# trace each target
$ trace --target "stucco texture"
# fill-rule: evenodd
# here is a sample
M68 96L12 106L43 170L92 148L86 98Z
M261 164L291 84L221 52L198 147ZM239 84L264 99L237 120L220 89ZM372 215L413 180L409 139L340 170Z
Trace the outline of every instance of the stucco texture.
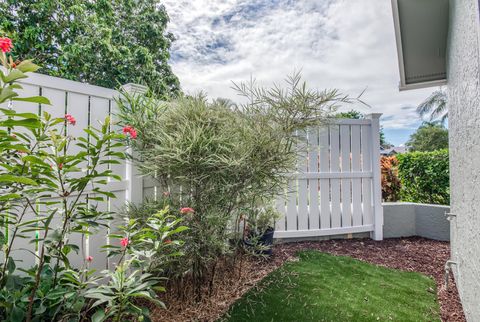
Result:
M479 79L480 75L479 38L480 20L479 15L478 0L451 0L450 5L450 27L447 72L448 84L450 151L451 199L451 212L456 216L451 223L452 259L458 263L453 267L467 320L473 322L480 321L480 102L480 88Z

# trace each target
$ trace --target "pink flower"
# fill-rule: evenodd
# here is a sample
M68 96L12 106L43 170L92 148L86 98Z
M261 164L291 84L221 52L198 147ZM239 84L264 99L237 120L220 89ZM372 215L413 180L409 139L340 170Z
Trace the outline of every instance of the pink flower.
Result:
M72 115L68 114L66 114L64 118L65 118L66 121L72 125L75 125L76 124L76 120L75 119Z
M91 256L87 256L86 259L87 262L92 262L93 261L93 257Z
M169 239L167 239L163 242L166 244L170 244L173 242Z
M193 208L187 207L182 208L180 209L180 213L183 214L193 213L195 212Z
M3 53L10 52L13 47L13 45L11 39L7 37L0 37L0 48Z
M170 192L166 191L164 193L163 191L163 196L167 197L170 196Z
M132 139L136 139L137 137L137 131L131 126L128 125L123 128L123 132L124 134L128 134L130 135Z
M120 242L121 246L123 247L127 247L130 241L129 240L127 237L125 237L121 239Z

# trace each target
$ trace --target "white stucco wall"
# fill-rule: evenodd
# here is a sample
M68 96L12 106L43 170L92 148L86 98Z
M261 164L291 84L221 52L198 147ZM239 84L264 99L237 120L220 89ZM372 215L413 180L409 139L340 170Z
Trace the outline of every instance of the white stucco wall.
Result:
M473 322L480 321L480 85L479 81L480 75L479 36L480 22L478 11L478 0L450 0L450 23L449 48L447 70L448 80L449 122L450 144L451 210L456 217L451 223L452 259L459 263L454 269L459 290L467 320Z

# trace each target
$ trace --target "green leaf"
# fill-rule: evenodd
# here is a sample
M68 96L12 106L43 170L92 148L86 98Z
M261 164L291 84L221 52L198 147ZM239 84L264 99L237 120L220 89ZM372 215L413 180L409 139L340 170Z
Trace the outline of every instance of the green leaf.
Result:
M38 183L35 181L31 179L25 177L21 177L13 175L0 175L0 182L13 183L18 183L36 186L38 186Z
M41 124L39 120L37 119L29 119L19 120L7 119L9 120L2 121L0 122L0 126L12 128L17 126L20 127L24 127L34 129L39 128Z
M15 271L16 267L15 263L12 257L9 257L8 260L7 265L7 269L9 273L10 274L11 274Z
M25 311L20 308L16 305L13 305L11 313L11 320L14 322L19 322L24 321L25 315Z
M37 71L40 67L32 62L32 60L24 60L18 65L17 65L16 69L17 69L24 73Z
M2 103L16 96L18 96L19 95L15 92L9 87L6 87L2 89L0 93L0 103Z
M5 201L13 199L17 199L21 198L21 195L14 193L8 193L10 194L1 195L0 197L0 201Z
M0 108L0 112L1 111L6 115L14 117L28 118L37 119L40 117L37 114L33 113L18 113L17 111L8 109Z
M102 308L98 310L93 315L91 318L93 322L100 322L104 321L105 317L105 313L103 308Z
M22 158L23 161L29 162L33 164L44 165L44 166L48 164L41 158L37 156L31 155L29 155Z
M51 104L48 98L41 96L34 96L30 97L16 97L11 99L14 101L22 101L26 102L37 103L45 105L51 105Z
M3 232L0 231L0 247L2 247L5 243L6 245L6 241L7 241Z
M17 69L12 69L9 73L9 74L3 77L3 82L6 83L10 83L15 81L19 79L27 78L28 76L26 75L21 71Z

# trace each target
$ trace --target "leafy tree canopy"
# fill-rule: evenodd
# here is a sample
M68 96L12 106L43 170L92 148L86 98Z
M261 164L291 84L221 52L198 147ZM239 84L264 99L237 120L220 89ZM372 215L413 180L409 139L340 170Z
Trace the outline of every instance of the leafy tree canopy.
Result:
M345 112L340 112L334 115L334 117L339 118L359 119L363 119L365 115L362 113L356 110L352 109L352 110ZM380 130L380 145L382 149L387 149L392 147L393 145L390 143L386 141L385 135L383 127L381 127Z
M112 88L122 84L132 82L149 85L150 89L161 96L170 96L179 93L179 82L168 64L170 46L174 38L172 34L165 31L169 20L164 6L157 0L99 0L95 1L73 0L0 0L0 29L13 39L15 45L14 52L19 59L32 58L43 67L40 72L50 75Z
M357 119L362 119L364 118L364 114L356 110L352 109L352 110L345 112L340 112L336 114L335 115L336 118L340 118Z
M411 135L409 140L405 145L412 151L433 151L448 148L448 130L441 124L434 122L424 122L417 130L416 132Z

